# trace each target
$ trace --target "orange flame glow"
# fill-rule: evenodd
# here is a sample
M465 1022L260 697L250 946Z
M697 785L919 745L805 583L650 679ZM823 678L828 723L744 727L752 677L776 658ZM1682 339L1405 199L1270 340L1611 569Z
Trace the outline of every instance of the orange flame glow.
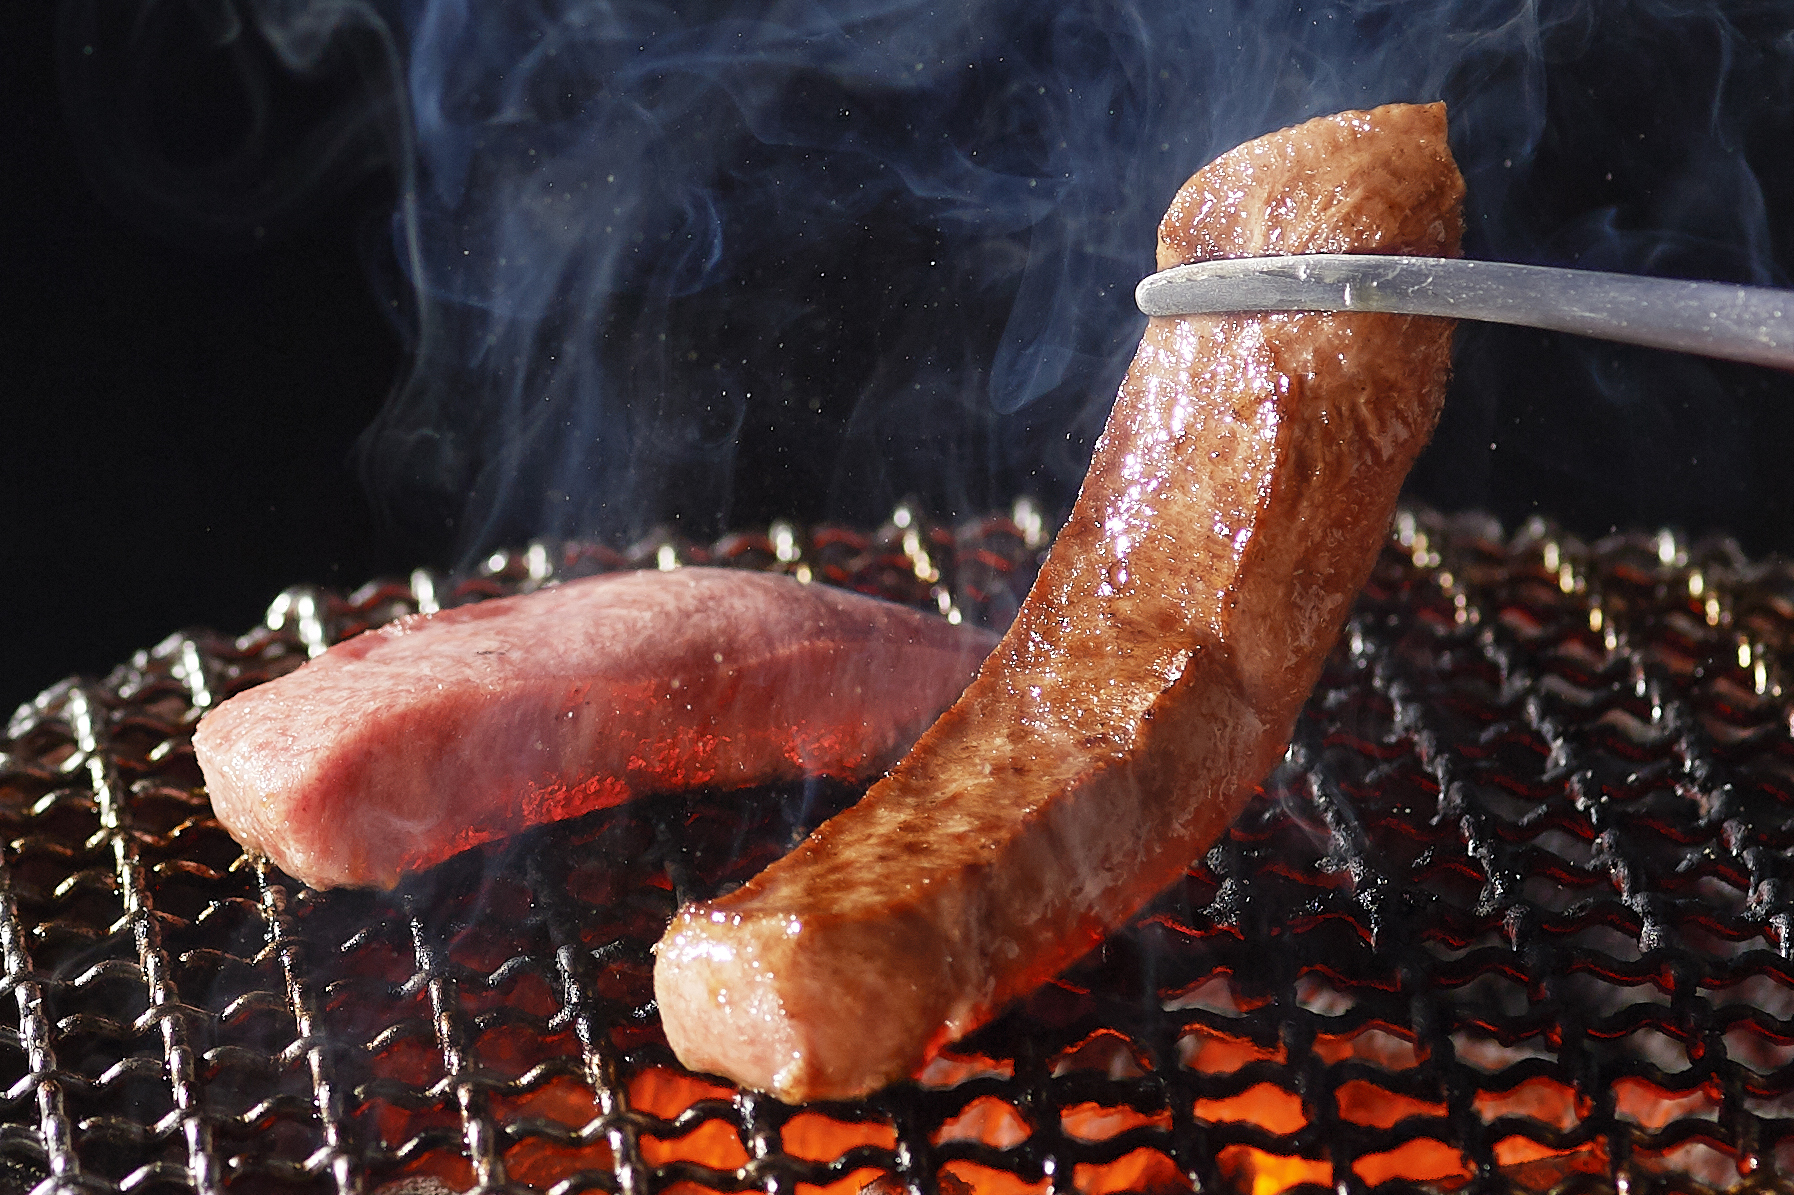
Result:
M667 1067L647 1067L629 1079L628 1106L669 1124L661 1133L641 1132L638 1147L650 1166L687 1162L728 1174L747 1165L751 1157L729 1108L738 1092ZM612 1143L594 1134L599 1111L584 1083L558 1076L518 1094L494 1093L494 1111L504 1117L528 1117L558 1122L576 1131L571 1143L524 1137L505 1151L503 1161L509 1180L548 1187L562 1174L613 1166ZM780 1125L778 1148L796 1158L827 1165L857 1148L895 1149L897 1128L882 1115L799 1109ZM1299 1187L1333 1188L1338 1180L1334 1161L1237 1143L1221 1147L1215 1159L1222 1178L1239 1195L1284 1195ZM1224 1098L1198 1098L1190 1109L1198 1120L1217 1126L1244 1124L1284 1138L1308 1128L1315 1113L1300 1093L1266 1080ZM1461 1150L1422 1135L1386 1152L1358 1157L1350 1164L1357 1179L1372 1186L1394 1178L1451 1191L1471 1179L1472 1167ZM1506 1091L1482 1091L1473 1105L1485 1122L1532 1122L1561 1131L1573 1130L1589 1111L1573 1086L1537 1076ZM1106 1163L1077 1163L1071 1184L1084 1195L1189 1191L1192 1181L1168 1154L1148 1145ZM932 1135L935 1146L971 1141L1003 1151L1024 1143L1042 1129L1036 1107L988 1094L971 1100ZM1494 1144L1495 1158L1523 1189L1544 1189L1572 1175L1605 1168L1604 1142L1592 1142L1564 1151L1543 1146L1522 1133L1510 1133ZM1328 1117L1369 1128L1390 1129L1411 1118L1441 1118L1448 1112L1445 1102L1387 1089L1372 1079L1353 1078L1330 1090ZM1098 1143L1141 1129L1170 1130L1172 1110L1145 1111L1087 1100L1058 1109L1059 1128L1073 1140ZM1180 1063L1194 1074L1227 1075L1272 1058L1282 1060L1281 1046L1268 1048L1193 1026L1180 1044ZM1706 1089L1675 1093L1626 1077L1615 1085L1616 1112L1648 1129L1717 1105ZM935 1178L949 1195L1042 1195L1049 1184L956 1158L943 1163ZM1398 1073L1418 1064L1419 1053L1385 1029L1371 1029L1316 1045L1332 1061L1368 1054ZM1153 1066L1107 1039L1094 1036L1057 1056L1054 1073L1083 1068L1127 1078ZM924 1087L947 1091L973 1079L1013 1076L1007 1064L975 1055L958 1056L948 1052L921 1078ZM823 1187L800 1184L801 1195L879 1195L901 1189L900 1179L864 1165ZM456 1190L472 1179L463 1158L435 1149L409 1163L408 1174L435 1176ZM367 1109L390 1136L424 1127L429 1115L382 1106ZM417 1069L408 1042L394 1041L380 1055L389 1070ZM715 1101L714 1114L680 1118L705 1101ZM676 1186L681 1195L700 1195L706 1188L686 1182Z

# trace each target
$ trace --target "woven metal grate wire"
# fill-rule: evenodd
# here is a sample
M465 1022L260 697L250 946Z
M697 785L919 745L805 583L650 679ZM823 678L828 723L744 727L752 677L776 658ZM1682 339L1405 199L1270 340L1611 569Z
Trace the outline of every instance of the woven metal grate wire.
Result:
M210 705L384 619L611 568L707 562L786 570L977 618L1005 619L1033 573L1040 521L1026 506L952 531L901 513L878 533L782 527L705 546L653 541L629 553L535 544L459 579L423 573L347 595L293 589L250 635L178 634L98 682L66 681L17 711L0 760L0 1192L573 1192L949 1190L1018 1191L1688 1191L1786 1188L1794 1166L1794 747L1783 677L1794 658L1794 566L1747 561L1729 544L1630 534L1588 546L1536 523L1507 538L1485 520L1404 514L1300 724L1286 763L1226 837L1153 906L1072 970L937 1060L921 1078L858 1103L791 1107L679 1069L652 1007L649 951L677 902L743 879L856 794L829 786L667 795L471 852L389 894L316 893L241 853L210 815L188 739Z

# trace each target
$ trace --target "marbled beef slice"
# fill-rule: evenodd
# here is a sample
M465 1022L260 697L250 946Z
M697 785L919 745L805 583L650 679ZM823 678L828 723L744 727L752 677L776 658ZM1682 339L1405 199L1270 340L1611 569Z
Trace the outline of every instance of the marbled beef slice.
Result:
M312 886L392 886L401 877L486 840L658 791L763 784L811 775L853 778L878 774L958 695L996 638L904 606L785 577L737 570L686 568L611 574L396 622L341 643L296 671L235 696L202 719L193 740L217 817L239 842Z

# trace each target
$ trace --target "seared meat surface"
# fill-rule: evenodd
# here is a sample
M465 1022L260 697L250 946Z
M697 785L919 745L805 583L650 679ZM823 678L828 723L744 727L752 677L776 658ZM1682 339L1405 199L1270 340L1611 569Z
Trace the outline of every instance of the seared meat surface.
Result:
M654 983L668 1039L684 1063L793 1100L853 1097L914 1072L931 1053L1069 964L1171 881L1222 832L1284 750L1295 718L1376 555L1408 467L1433 430L1449 373L1451 323L1381 314L1153 318L1118 397L1074 510L1017 619L965 694L867 796L735 893L680 911L659 947ZM1326 251L1456 255L1463 184L1447 148L1444 107L1393 106L1318 119L1238 147L1197 173L1178 193L1159 231L1161 267L1214 256Z
M202 719L193 739L217 816L238 841L312 886L392 886L400 876L526 826L583 814L652 791L704 786L735 787L806 776L864 777L886 767L959 692L996 639L992 635L888 602L772 574L695 568L599 576L516 597L403 619L340 644L296 671L231 699Z

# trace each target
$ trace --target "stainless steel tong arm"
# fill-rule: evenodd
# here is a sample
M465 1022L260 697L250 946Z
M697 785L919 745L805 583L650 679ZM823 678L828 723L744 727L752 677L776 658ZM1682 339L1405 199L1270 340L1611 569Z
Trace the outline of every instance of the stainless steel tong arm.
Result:
M1474 260L1395 256L1318 254L1221 260L1171 268L1146 277L1135 290L1139 309L1148 315L1296 311L1362 311L1439 316L1534 327L1794 370L1794 291Z

